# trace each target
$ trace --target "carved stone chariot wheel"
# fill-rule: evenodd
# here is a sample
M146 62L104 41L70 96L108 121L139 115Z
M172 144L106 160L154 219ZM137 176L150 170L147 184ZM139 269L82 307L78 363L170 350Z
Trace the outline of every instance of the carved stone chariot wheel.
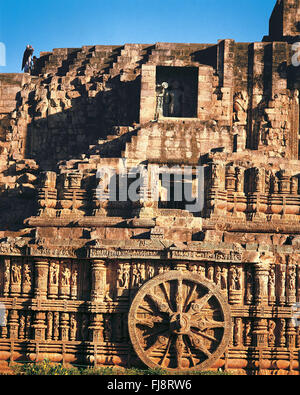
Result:
M231 332L231 319L230 308L216 285L196 274L179 271L171 271L154 278L141 287L134 299L130 309L128 322L131 342L139 358L150 368L160 368L170 371L177 371L202 370L211 367L224 353L228 345Z

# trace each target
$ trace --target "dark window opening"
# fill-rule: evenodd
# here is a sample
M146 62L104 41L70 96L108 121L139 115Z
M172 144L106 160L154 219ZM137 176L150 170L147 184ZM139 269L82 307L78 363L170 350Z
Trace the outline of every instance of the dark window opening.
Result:
M166 67L160 66L157 67L156 80L157 105L156 112L156 117L194 118L197 117L198 89L198 68L194 67Z
M160 175L160 180L162 192L161 192L158 204L158 208L163 209L171 209L186 210L186 206L196 204L196 198L193 197L192 181L189 182L178 179L174 174L170 174L169 182ZM193 180L195 177L193 175Z

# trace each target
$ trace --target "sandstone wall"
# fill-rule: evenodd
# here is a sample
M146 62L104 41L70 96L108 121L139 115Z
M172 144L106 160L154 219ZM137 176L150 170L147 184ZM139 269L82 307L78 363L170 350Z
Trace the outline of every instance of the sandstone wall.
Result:
M300 75L291 63L291 44L281 36L277 42L238 43L231 39L220 40L217 44L127 44L120 46L85 46L81 48L57 48L40 56L33 76L0 75L1 153L0 158L0 297L6 308L7 325L0 329L0 368L15 360L39 361L48 356L53 361L90 364L127 365L140 363L144 355L180 368L191 367L215 352L212 342L221 342L221 351L210 361L209 368L237 369L239 373L299 373L300 327L293 327L293 308L300 299L299 211L299 99ZM166 197L175 185L175 180L163 185L160 171L168 171L173 168L191 171L190 191L197 190L199 164L204 168L204 208L190 212L184 201L167 201ZM170 86L178 76L185 104L193 101L193 112L171 114L172 87L168 92L167 112L159 109L159 84L167 77L171 66ZM148 343L141 326L150 331L160 320L157 313L169 311L166 322L177 338L167 359L163 357L162 350L169 340L160 335L155 353L141 351ZM141 167L147 170L148 179L158 192L158 200L144 182L138 189L136 200L111 199L111 193L128 192L130 183L138 180L135 170ZM291 10L287 19L276 6L273 18L282 15L284 29L293 21L292 12L299 2L284 1L283 10ZM191 313L180 308L184 295L191 297L195 291L199 292L190 307L201 315L195 322ZM203 296L204 289L215 297L205 310L210 312L210 323L200 310L208 300ZM189 330L192 323L202 332L208 330L201 345ZM141 286L148 283L157 291L143 299ZM135 309L135 297L147 309L141 313ZM224 322L216 321L215 310L221 308ZM98 167L112 170L109 174L97 176ZM183 329L190 342L185 346L180 339ZM114 191L113 181L129 181ZM170 292L170 307L161 301Z

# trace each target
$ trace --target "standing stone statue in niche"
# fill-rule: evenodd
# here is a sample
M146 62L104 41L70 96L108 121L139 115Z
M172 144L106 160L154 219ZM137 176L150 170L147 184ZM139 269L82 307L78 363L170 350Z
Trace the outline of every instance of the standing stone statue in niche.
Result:
M58 285L59 270L59 266L55 263L51 263L50 270L50 284L57 285Z
M169 108L169 116L172 117L182 117L183 115L183 91L178 81L175 81L171 87L169 88L171 88L169 92L170 99Z
M162 84L157 84L156 88L157 98L156 111L155 118L156 120L164 116L168 116L167 106L168 104L168 91L167 91L169 86L167 82L163 82Z
M12 267L12 282L15 284L20 284L21 282L21 268L16 264L15 263Z
M24 266L24 283L31 285L31 270L29 265L28 264Z
M239 122L237 123L245 124L247 120L248 100L248 96L246 91L240 91L242 92L237 92L234 96L234 107L233 105L234 113L234 122Z
M70 284L71 272L69 268L68 267L64 267L64 269L62 273L62 281L61 279L62 286L69 286Z

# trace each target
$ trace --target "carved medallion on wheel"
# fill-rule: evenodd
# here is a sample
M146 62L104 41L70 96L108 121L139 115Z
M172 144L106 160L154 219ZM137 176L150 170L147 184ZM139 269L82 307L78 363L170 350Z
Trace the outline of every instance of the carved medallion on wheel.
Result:
M202 370L211 367L224 353L227 348L231 332L231 319L230 308L218 288L211 282L196 274L178 271L171 271L154 278L141 287L134 299L129 312L129 332L132 344L139 358L150 368L160 368L171 371L184 370Z

